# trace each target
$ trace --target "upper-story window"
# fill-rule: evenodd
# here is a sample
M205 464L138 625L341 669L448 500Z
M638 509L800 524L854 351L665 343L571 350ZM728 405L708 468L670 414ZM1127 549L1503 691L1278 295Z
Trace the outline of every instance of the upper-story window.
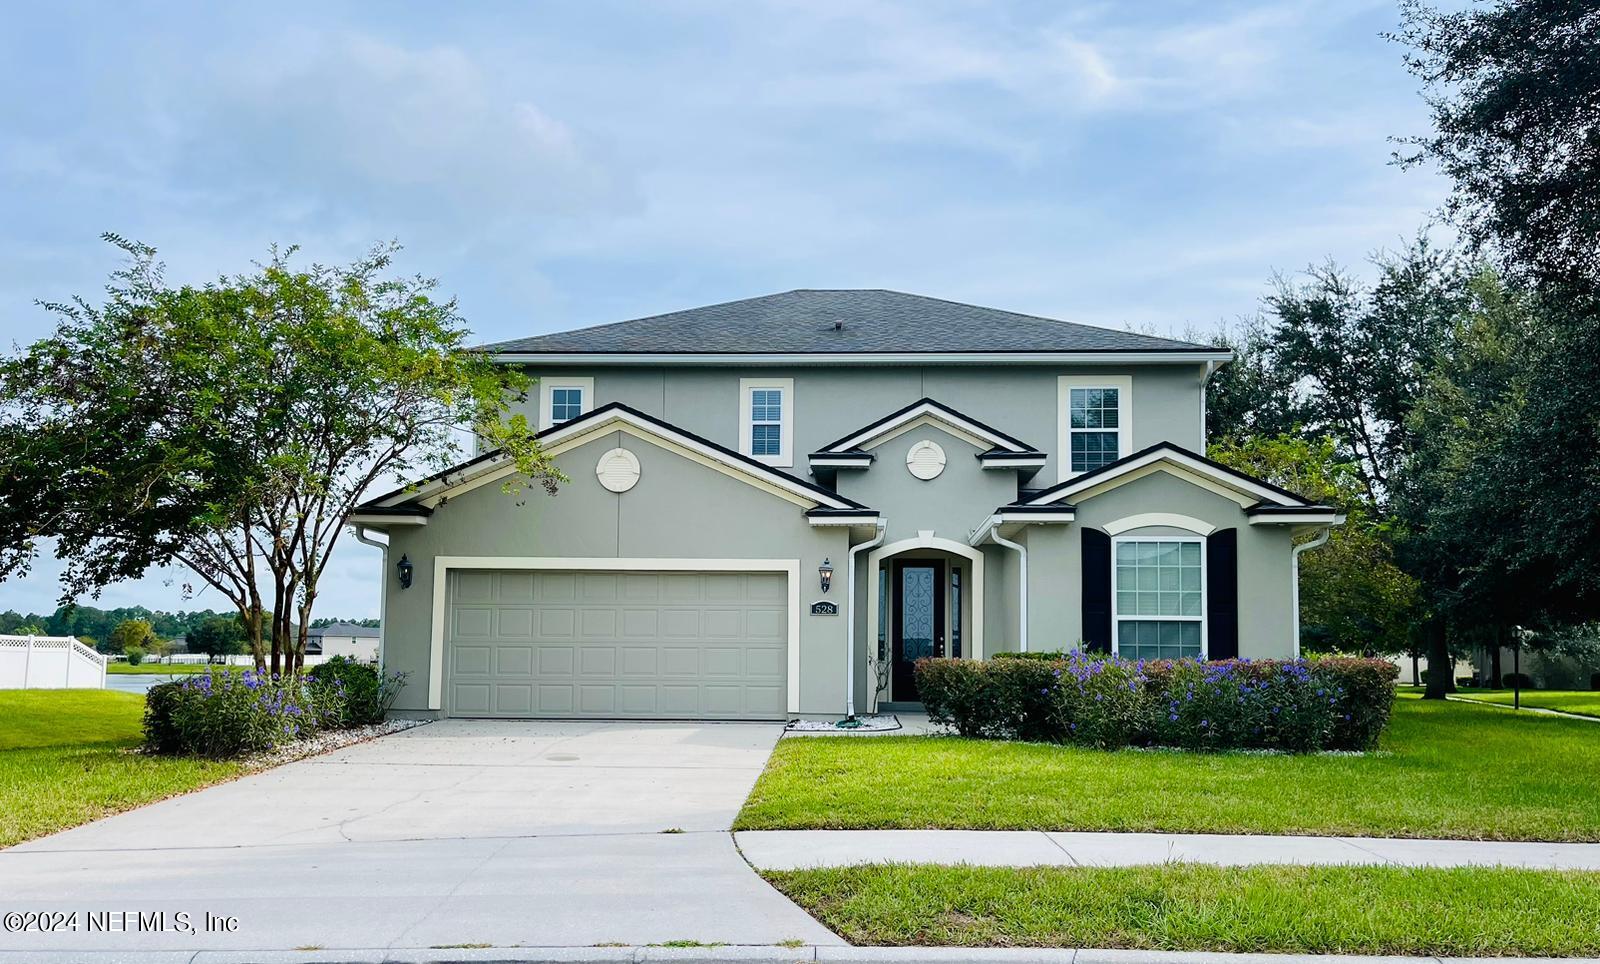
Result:
M740 452L770 465L790 466L794 463L792 446L794 409L793 378L745 378L740 380Z
M593 408L593 377L574 377L548 376L539 379L541 400L540 407L540 429L553 427L584 414Z
M1099 468L1131 454L1131 376L1060 376L1058 388L1058 457L1060 461L1059 477L1064 479Z

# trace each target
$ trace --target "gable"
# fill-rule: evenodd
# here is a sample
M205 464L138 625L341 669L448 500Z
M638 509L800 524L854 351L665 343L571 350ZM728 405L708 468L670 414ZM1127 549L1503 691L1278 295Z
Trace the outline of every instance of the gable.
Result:
M1171 444L1163 442L1044 490L1026 501L1028 505L1071 504L1095 497L1155 473L1171 475L1238 503L1241 509L1259 505L1294 507L1310 507L1310 503L1296 494Z
M538 434L545 454L554 460L611 432L675 454L686 460L808 510L866 510L864 505L782 472L681 429L614 402ZM422 481L371 500L358 509L354 516L364 524L380 527L395 523L397 513L410 513L421 518L446 502L483 486L504 482L518 473L513 460L498 451L468 461ZM572 478L574 471L595 471L592 466L586 470L564 470Z

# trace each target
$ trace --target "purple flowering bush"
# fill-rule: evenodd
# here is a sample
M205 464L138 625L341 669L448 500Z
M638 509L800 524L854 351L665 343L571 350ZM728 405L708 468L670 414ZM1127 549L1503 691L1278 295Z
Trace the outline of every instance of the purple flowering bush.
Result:
M1328 749L1364 750L1374 747L1388 719L1397 669L1387 661L1366 659L1183 661L1141 662L1073 653L1047 658L973 660L931 659L917 663L918 688L931 720L951 725L964 736L1051 742L1098 748L1156 746L1203 750L1262 749L1305 752Z
M144 725L147 750L167 754L192 754L215 758L229 758L264 752L285 743L313 736L322 730L343 728L369 721L370 711L364 698L353 710L351 688L342 680L319 681L308 675L275 677L249 670L238 672L216 669L178 681L159 685L147 692ZM396 691L404 679L392 674L390 686Z

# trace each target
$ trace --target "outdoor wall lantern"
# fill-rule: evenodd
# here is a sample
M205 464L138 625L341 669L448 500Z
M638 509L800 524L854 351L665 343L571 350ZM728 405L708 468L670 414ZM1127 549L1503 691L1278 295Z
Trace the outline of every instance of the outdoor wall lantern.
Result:
M829 559L825 558L823 562L818 569L820 580L821 591L825 594L830 591L833 573L833 568Z
M401 559L397 564L399 582L402 589L409 589L412 583L414 566L409 560L407 556L403 554Z

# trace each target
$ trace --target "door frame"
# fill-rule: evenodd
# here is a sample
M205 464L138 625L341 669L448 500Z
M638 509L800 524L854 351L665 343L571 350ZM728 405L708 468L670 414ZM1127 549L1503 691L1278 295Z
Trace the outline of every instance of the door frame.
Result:
M858 624L862 677L867 683L866 704L875 710L878 702L876 659L876 643L881 607L888 606L891 601L880 598L878 573L885 561L897 555L919 549L936 550L964 558L970 562L970 578L965 580L970 618L970 632L963 637L964 658L985 659L985 556L982 550L962 542L936 537L933 530L920 530L916 537L899 540L869 551L864 572L867 592L866 621L864 625Z
M632 571L780 572L787 574L787 666L786 671L787 713L798 714L800 698L800 559L738 559L435 556L432 571L432 583L424 588L432 594L428 710L441 711L444 682L445 617L448 606L448 574L450 570L553 570Z
M940 655L940 649L945 647L949 631L947 606L949 565L944 558L906 555L891 560L890 654L891 658L889 697L892 703L917 702L915 698L904 698L896 692L899 675L896 671L902 662L904 605L903 593L905 568L933 568L932 600L934 609L934 656ZM909 682L909 688L915 688L914 676Z

